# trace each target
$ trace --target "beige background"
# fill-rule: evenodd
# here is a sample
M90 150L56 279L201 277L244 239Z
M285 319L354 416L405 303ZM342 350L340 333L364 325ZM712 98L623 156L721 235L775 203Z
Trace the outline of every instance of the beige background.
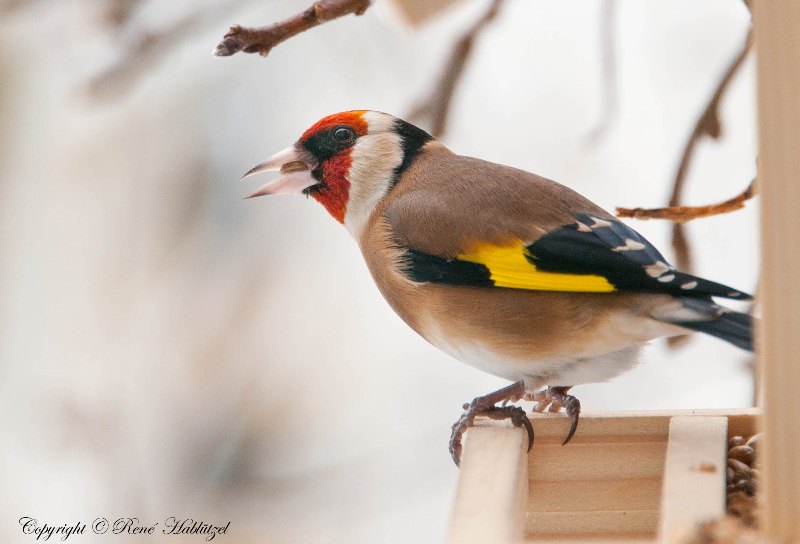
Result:
M304 129L324 114L355 108L379 109L402 116L430 86L454 38L484 9L485 1L465 2L422 29L408 29L380 2L362 18L347 17L282 44L266 59L243 55L218 59L210 53L229 23L258 24L274 21L305 7L304 1L147 2L126 31L106 23L101 0L34 0L0 16L0 481L0 536L4 542L31 542L15 521L25 515L53 524L135 515L150 525L173 515L232 525L222 542L438 542L443 535L457 472L446 451L449 428L463 402L503 384L440 353L407 329L379 296L349 235L314 202L294 197L242 201L255 186L236 181L251 166L294 141ZM451 130L444 139L454 150L538 172L571 186L604 206L662 206L686 138L724 68L740 47L750 19L739 1L619 1L619 111L609 132L593 147L585 139L601 117L599 3L508 0L496 23L483 34L453 105ZM752 388L744 352L704 337L675 353L654 342L636 370L608 383L575 388L586 410L749 406ZM753 68L750 58L723 104L724 138L700 144L686 199L699 204L728 198L746 186L755 171ZM745 211L692 224L688 229L698 251L698 273L747 291L757 283L756 215L752 206ZM88 92L86 83L127 53L125 43L145 29L167 27L194 9L198 23L141 72ZM668 224L634 222L634 226L669 255ZM86 534L73 542L112 541Z

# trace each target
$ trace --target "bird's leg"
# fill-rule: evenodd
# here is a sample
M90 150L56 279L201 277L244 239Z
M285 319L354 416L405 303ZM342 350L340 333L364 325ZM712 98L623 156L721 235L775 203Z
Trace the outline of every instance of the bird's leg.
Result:
M567 416L572 417L572 423L566 438L563 443L565 446L573 437L577 428L581 407L579 399L567 393L572 386L561 386L557 387L548 387L533 394L524 394L523 399L538 402L533 408L533 412L544 412L549 407L549 412L557 412L564 408Z
M483 396L475 398L471 403L465 403L463 407L464 411L459 419L453 424L449 446L449 450L456 465L459 466L462 449L462 436L469 427L473 425L476 416L481 415L494 419L510 419L515 426L525 428L528 435L528 451L531 447L534 439L534 432L526 413L522 408L515 406L505 406L506 402L515 402L521 399L525 394L524 381L518 381L513 384ZM496 406L498 402L503 402L503 406Z

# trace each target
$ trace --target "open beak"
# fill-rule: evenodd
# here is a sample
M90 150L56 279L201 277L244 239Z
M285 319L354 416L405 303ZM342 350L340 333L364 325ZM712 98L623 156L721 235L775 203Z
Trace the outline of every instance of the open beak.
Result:
M264 185L246 198L250 198L268 195L291 193L301 193L306 189L319 182L311 176L311 172L316 165L306 152L298 150L297 146L292 146L277 153L265 161L256 166L243 175L241 180L263 172L272 171L280 171L281 176Z

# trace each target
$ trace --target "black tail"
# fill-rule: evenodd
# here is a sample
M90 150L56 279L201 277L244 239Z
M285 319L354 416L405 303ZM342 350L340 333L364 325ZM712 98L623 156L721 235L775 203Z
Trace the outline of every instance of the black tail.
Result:
M672 317L658 317L659 320L711 335L748 351L754 351L753 338L754 318L749 315L724 308L714 303L709 299L704 299L685 297L681 297L680 300L685 309L690 312L680 312Z

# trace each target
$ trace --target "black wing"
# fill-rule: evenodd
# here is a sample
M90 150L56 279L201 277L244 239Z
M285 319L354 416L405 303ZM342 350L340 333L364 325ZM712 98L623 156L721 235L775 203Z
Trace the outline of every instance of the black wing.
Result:
M573 277L581 276L607 280L610 288L583 288L579 281L574 291L634 291L657 292L692 297L718 297L748 301L752 296L729 287L678 271L666 260L654 246L627 225L610 217L601 218L587 213L574 213L577 222L553 230L527 246L510 247L503 250L509 254L516 252L516 260L510 255L511 271L514 278L532 279L543 272ZM447 284L546 290L567 290L556 286L557 281L548 286L548 280L509 282L508 267L500 271L496 262L466 255L455 258L446 258L421 252L413 248L407 248L406 268L409 279L419 282L431 282Z
M706 297L710 296L741 300L750 300L752 296L730 287L677 271L651 243L622 222L609 218L600 218L584 213L574 213L578 223L564 226L549 233L527 246L531 260L539 270L564 273L601 275L619 290L667 292L675 295Z

